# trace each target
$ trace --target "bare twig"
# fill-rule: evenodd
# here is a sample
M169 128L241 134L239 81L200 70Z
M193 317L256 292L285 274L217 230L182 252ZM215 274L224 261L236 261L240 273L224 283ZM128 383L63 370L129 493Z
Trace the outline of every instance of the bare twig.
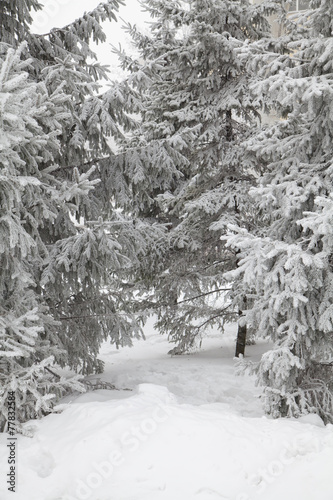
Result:
M44 369L50 373L54 376L59 379L61 378L59 375L49 368L45 366Z
M203 293L199 295L185 299L180 301L175 304L176 305L182 304L182 303L190 301L212 294L224 291L229 291L232 289L230 288L222 288L220 289L216 289L209 292Z
M114 317L115 313L111 314L100 314L90 315L74 316L64 317L60 317L59 320L63 321L67 321L77 319L88 319L102 317Z

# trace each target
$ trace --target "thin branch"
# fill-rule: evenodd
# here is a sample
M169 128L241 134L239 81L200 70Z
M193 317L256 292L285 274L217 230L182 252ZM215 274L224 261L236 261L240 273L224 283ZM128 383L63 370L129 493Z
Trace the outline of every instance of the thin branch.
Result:
M192 270L180 273L177 274L178 277L182 277L191 275L192 274L197 275L199 271L200 272L204 271L212 267L214 267L220 264L224 264L229 262L233 260L231 257L226 257L225 259L217 261L215 261L212 263L204 267L200 268L195 268ZM231 252L228 248L229 253ZM213 238L210 239L213 240ZM207 239L206 242L208 241Z
M72 170L76 168L78 169L82 167L88 167L96 163L98 163L105 160L108 160L115 156L116 155L111 155L101 158L95 158L89 161L83 163L79 165L73 165L63 166L59 166L59 169L64 170L68 169L72 169Z
M120 157L126 155L128 152L133 151L144 150L150 147L155 144L159 143L161 148L164 146L169 146L169 141L166 139L162 140L158 139L155 139L146 144L129 147L125 150L117 154L111 154L107 156L100 158L95 158L91 160L80 165L60 166L59 169L71 169L78 168L78 169L82 166L88 166L94 163L98 163L105 160L109 160L116 157ZM103 96L97 96L101 98Z
M70 25L66 25L65 27L61 28L53 28L50 32L42 34L38 34L34 33L34 36L37 38L41 38L49 36L53 34L55 34L59 32L63 32L65 33L67 32Z
M58 374L54 372L49 368L45 366L44 369L50 373L54 376L59 379L61 378Z
M180 301L175 304L176 305L182 304L182 303L194 300L211 294L220 292L225 291L229 291L232 289L230 288L223 288L219 289L213 290L209 292L203 293L199 295L185 299Z
M60 317L59 320L62 321L68 321L78 319L87 319L103 317L114 317L115 313L113 314L104 314L88 315L76 316L64 317Z
M333 366L333 360L331 361L322 361L312 360L312 363L320 366Z
M222 316L224 311L225 311L233 304L229 304L227 307L221 310L220 311L219 313L213 316L212 316L205 321L201 324L200 325L196 325L193 327L199 330L200 329L208 323L213 320L217 318ZM235 313L228 313L228 315L232 315Z
M263 54L271 57L274 58L278 55L278 56L294 60L300 62L307 63L311 63L312 61L308 59L303 59L298 57L294 57L292 53L288 52L283 54L279 54L277 52L273 52L265 50L262 50L262 48L253 46L251 50L255 51L261 55Z

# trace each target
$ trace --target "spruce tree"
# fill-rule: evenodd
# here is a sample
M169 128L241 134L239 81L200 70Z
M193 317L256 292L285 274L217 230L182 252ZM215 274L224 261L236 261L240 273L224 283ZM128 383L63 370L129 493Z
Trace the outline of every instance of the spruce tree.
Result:
M253 216L248 200L248 189L253 184L258 167L255 157L246 162L243 157L243 144L258 123L258 115L249 93L249 81L243 49L249 41L257 40L268 33L268 24L263 15L264 7L251 5L248 1L214 0L171 1L147 0L141 3L152 16L151 36L141 35L135 27L127 26L139 53L138 61L119 52L124 67L131 72L127 82L142 95L141 126L126 145L113 167L128 178L128 203L132 203L139 216L166 224L169 231L163 247L163 259L148 264L143 280L144 285L152 291L151 302L147 299L146 304L159 310L158 329L169 334L171 340L177 344L174 352L181 352L199 344L202 333L210 326L216 325L222 329L225 322L237 319L245 299L234 289L230 298L225 297L231 286L223 277L223 273L237 265L237 254L226 247L221 240L228 223L238 221L249 225ZM118 203L127 202L124 196Z
M246 321L262 335L274 340L274 348L265 354L258 365L253 367L257 373L259 382L264 386L266 411L274 416L297 416L303 413L316 412L326 421L332 421L333 409L332 388L333 339L332 332L332 239L331 235L332 207L332 137L333 131L332 110L332 41L333 7L329 0L312 0L310 8L296 19L285 17L284 35L269 44L259 42L253 46L252 68L263 79L256 89L264 106L282 118L262 132L256 140L248 144L249 154L254 154L267 166L258 186L251 192L265 223L259 231L248 233L245 228L234 228L235 234L229 238L229 244L242 252L239 269L232 277L242 278L246 287L252 289L253 302L246 312Z
M34 0L8 2L0 1L2 41L0 45L0 194L1 203L0 220L0 291L1 295L0 320L1 361L0 366L0 429L6 429L8 391L15 391L18 417L20 422L43 414L51 409L56 397L69 387L83 389L76 378L67 380L57 376L53 364L70 367L83 375L101 371L103 367L97 355L103 340L109 339L118 346L131 345L132 337L141 335L140 321L134 307L130 280L139 265L139 259L155 234L155 229L139 220L134 225L131 218L116 210L105 181L109 167L102 162L113 155L108 138L120 138L135 122L126 114L127 104L121 88L113 86L101 95L98 81L106 70L97 63L90 63L95 56L89 47L89 40L102 41L106 38L99 23L105 20L113 20L120 3L116 0L107 1L64 28L51 30L49 34L35 35L29 30L31 9L37 9L41 6Z

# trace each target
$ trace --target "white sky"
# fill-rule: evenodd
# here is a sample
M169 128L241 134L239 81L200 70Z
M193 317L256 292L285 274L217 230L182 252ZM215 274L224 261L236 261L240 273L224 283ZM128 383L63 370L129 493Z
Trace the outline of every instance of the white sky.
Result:
M119 14L115 13L119 22L105 22L103 28L107 36L107 42L93 48L98 55L99 62L110 65L110 68L115 77L120 75L121 71L117 68L118 64L117 58L111 51L110 43L117 46L120 42L123 47L130 47L129 39L121 28L123 24L120 18L132 24L136 24L146 30L145 23L148 18L147 13L143 13L137 0L127 0L125 6L120 7ZM44 9L34 14L34 22L31 29L36 33L47 33L51 28L64 26L79 17L85 12L93 9L103 0L40 0L40 3L44 4Z

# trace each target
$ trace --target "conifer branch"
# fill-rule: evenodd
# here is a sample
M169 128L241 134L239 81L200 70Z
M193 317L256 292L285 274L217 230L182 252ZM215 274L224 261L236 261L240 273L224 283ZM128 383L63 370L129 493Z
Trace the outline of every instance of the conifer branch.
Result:
M68 321L78 319L87 319L109 317L115 317L116 313L110 314L106 314L107 313L103 314L88 315L76 316L64 316L59 318L60 321Z
M61 379L61 377L56 373L48 367L46 366L43 368L54 376L59 379Z
M231 304L229 304L229 305L221 310L216 314L210 317L209 318L199 325L195 325L194 328L199 330L200 329L215 319L221 317L221 316L225 316L224 311L225 311L233 305ZM236 313L226 313L229 315L233 315Z
M105 157L95 158L94 159L81 163L80 165L76 165L60 166L59 167L60 170L71 170L78 169L78 170L83 167L89 167L97 163L99 163L106 160L110 160L112 158L116 156L117 155L110 155Z
M102 14L99 9L105 5L109 5L110 1L106 1L101 3L94 9L92 11L86 12L81 17L70 23L61 28L54 28L48 32L43 34L33 34L37 38L41 38L50 36L54 34L61 33L65 33L71 30L76 28L76 25L80 23L82 20L86 20L90 17L94 18L97 22L105 20L108 16L117 21L117 19L114 14L108 14L106 9ZM125 5L123 0L116 0L112 3L114 3L114 9L117 10L119 9L119 5Z
M194 300L205 296L224 291L229 291L232 289L230 288L220 288L222 289L217 289L207 292L201 294L196 296L192 297L179 301L175 304L176 306L180 304Z

